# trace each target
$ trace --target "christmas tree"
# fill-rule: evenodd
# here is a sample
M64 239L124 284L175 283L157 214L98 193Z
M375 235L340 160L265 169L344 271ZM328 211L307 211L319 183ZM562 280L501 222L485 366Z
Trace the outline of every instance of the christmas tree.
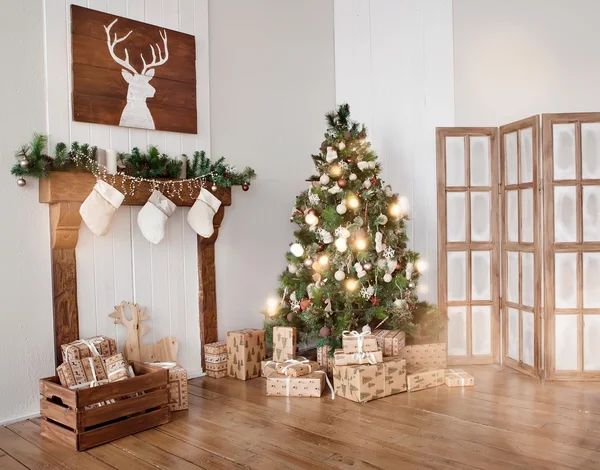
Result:
M365 324L374 327L383 322L382 328L402 330L414 336L419 333L413 317L420 311L432 311L432 307L418 300L416 293L420 266L418 253L408 250L405 223L408 217L408 206L406 199L393 192L380 178L380 166L368 140L365 126L350 120L349 106L345 104L325 116L328 128L318 154L312 155L317 173L309 178L310 188L298 195L290 221L297 224L299 228L294 233L296 240L286 255L287 267L280 277L277 298L271 299L265 313L267 336L271 344L273 326L296 326L300 341L318 340L317 345L329 344L334 349L341 346L341 337L344 330L361 330Z

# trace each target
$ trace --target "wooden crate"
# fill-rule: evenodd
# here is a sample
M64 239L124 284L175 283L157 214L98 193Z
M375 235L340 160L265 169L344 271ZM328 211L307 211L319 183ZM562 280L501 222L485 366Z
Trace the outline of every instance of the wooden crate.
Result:
M74 390L61 386L58 377L51 377L40 380L40 411L42 416L41 429L42 436L62 443L76 450L83 450L169 422L170 414L168 407L168 370L135 362L132 364L136 377L87 389ZM114 399L121 399L114 403L86 410L86 406ZM128 397L139 392L145 392L138 396Z

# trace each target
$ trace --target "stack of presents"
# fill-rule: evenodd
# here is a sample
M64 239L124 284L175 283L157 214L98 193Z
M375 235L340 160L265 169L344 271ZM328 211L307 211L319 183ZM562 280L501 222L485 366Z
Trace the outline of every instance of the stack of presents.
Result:
M292 327L273 327L273 357L266 360L265 330L251 329L227 332L227 342L213 343L205 346L207 374L216 378L225 376L246 380L262 376L266 377L266 392L267 396L320 397L327 385L333 394L361 403L407 391L412 392L442 385L451 387L474 385L474 377L460 369L446 369L446 343L439 343L405 346L405 333L399 331L385 330L344 332L342 339L342 349L331 352L328 345L317 349L317 362L296 355L296 329ZM328 375L333 377L333 387L330 381Z

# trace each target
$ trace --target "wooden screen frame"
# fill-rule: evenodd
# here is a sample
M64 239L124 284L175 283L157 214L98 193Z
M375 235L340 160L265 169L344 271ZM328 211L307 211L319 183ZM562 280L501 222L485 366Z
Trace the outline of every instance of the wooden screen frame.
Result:
M550 380L577 380L600 381L600 371L585 372L583 368L584 326L584 318L585 310L594 311L600 313L600 309L583 309L583 252L600 252L600 242L583 242L583 186L600 185L600 179L590 179L582 180L582 160L581 123L600 123L600 113L565 113L563 114L542 114L544 198L544 247L545 317L544 345L545 349L545 379ZM577 314L578 344L577 356L578 371L555 371L555 272L554 259L557 252L577 253L577 309L559 309L559 314ZM554 190L555 186L576 186L576 204L577 242L554 242ZM575 124L575 158L576 176L574 180L553 180L554 159L553 136L553 124Z
M501 181L500 186L501 216L503 221L501 250L502 262L502 293L501 297L502 317L502 362L509 367L536 378L540 377L542 366L541 362L542 326L542 266L541 207L540 183L541 177L539 163L540 131L539 116L535 115L500 127L499 135L500 157L500 171ZM518 208L521 207L521 190L532 188L534 201L533 206L533 242L527 243L521 241L521 211L518 209L518 242L508 242L508 227L506 209L506 192L510 190L517 190ZM520 134L517 138L517 184L508 184L506 177L506 159L505 136L514 132L519 132L527 128L532 128L532 183L521 183L521 157ZM534 308L523 307L522 300L522 273L520 252L534 253ZM523 349L522 310L532 311L534 318L534 363L532 367L522 361ZM519 303L508 302L508 251L519 253ZM519 361L508 356L508 307L519 310Z
M485 127L457 127L453 128L436 128L437 162L438 245L438 302L439 308L446 323L444 333L446 344L448 340L448 319L447 310L450 305L466 305L466 338L467 356L448 356L448 365L475 364L490 364L499 362L499 327L500 323L499 280L498 206L499 187L498 164L498 129ZM471 242L471 192L473 188L490 191L491 218L490 223L490 242ZM470 187L470 137L486 136L490 138L490 187ZM447 268L447 255L448 251L463 251L467 252L466 275L467 302L449 302L447 288L448 277ZM465 137L465 186L446 188L446 150L445 141L446 137ZM471 281L472 251L491 251L490 268L490 301L471 301ZM466 240L465 242L447 242L447 233L446 194L450 192L465 192ZM487 356L473 356L472 351L472 323L471 306L490 305L490 338L491 354Z

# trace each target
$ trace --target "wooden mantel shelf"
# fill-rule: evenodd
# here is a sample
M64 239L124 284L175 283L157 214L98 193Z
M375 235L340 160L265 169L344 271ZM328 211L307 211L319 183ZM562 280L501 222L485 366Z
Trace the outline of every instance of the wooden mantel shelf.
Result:
M62 361L60 345L79 339L79 324L77 300L77 279L75 249L77 244L81 218L79 211L81 205L93 189L96 179L90 172L51 172L49 176L40 181L39 192L39 201L50 205L54 326L55 359L58 366ZM201 345L218 340L217 322L215 267L215 244L224 214L225 207L231 205L231 188L217 188L213 193L221 202L221 207L213 218L214 232L210 238L198 237L199 312ZM126 195L123 204L142 206L147 202L152 190L150 182L135 183L135 195ZM180 196L167 196L178 206L192 206L198 195L195 189L191 195L188 187L184 185ZM120 176L108 175L105 180L125 194L124 183L129 191L129 182ZM202 364L204 367L204 358L202 354Z

